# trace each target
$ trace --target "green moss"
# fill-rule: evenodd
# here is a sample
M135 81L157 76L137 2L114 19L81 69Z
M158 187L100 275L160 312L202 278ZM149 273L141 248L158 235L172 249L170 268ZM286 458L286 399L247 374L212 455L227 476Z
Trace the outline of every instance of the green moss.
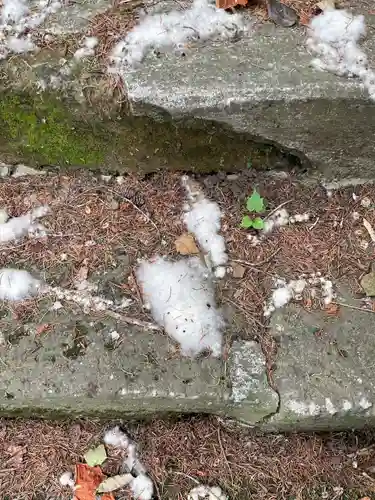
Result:
M23 95L2 95L0 102L0 115L2 140L8 142L7 147L12 149L14 153L27 158L32 158L39 163L63 165L97 165L104 161L106 144L101 137L97 136L89 125L80 123L78 128L73 120L73 116L60 101L50 96L43 98L38 96L33 100Z

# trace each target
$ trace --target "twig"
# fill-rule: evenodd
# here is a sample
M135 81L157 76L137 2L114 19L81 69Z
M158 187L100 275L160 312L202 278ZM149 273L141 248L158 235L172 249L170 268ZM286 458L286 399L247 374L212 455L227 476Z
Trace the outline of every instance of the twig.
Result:
M242 311L245 315L245 316L251 320L263 329L265 328L265 325L248 313L248 311L238 304L230 299L226 297L224 299L225 302L229 302L231 304L235 307Z
M140 320L137 319L114 311L108 310L104 312L109 316L113 318L131 325L138 326L148 330L155 331L160 331L161 329L159 326L153 323Z
M191 476L185 473L177 471L174 471L174 474L179 475L186 477L194 482L198 485L200 485L200 482L198 480Z
M159 234L160 234L160 232L157 226L153 220L152 222L152 220L149 215L148 215L133 202L133 201L114 190L107 188L111 193L121 198L130 204L149 221Z
M281 248L279 248L274 252L266 259L260 262L255 264L250 262L238 259L231 259L232 262L239 263L247 266L252 268L256 268L268 263L281 251Z
M368 309L355 306L350 305L343 303L337 302L333 302L331 303L339 306L348 308L353 310L357 310L363 312L371 313L373 314L375 313L372 309Z
M226 456L225 451L222 444L221 437L220 428L218 425L217 432L218 436L218 440L221 451L223 458L224 459L226 464L231 478L232 484L233 485L234 483L233 474L230 466Z
M279 205L268 214L264 219L265 220L269 219L274 213L287 204L294 200L287 200Z
M368 232L373 243L375 243L375 232L368 220L365 218L363 218L363 224L364 226Z

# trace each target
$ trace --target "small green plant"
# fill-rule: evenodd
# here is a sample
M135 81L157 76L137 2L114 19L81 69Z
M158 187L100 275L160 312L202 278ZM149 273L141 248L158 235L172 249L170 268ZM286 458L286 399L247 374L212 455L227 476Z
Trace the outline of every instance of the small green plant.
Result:
M254 213L262 213L265 209L265 205L264 200L255 188L252 195L247 198L246 203L246 208L249 212ZM258 216L253 218L249 215L245 215L242 220L241 227L246 229L253 228L259 230L264 229L264 220Z
M247 163L247 168L250 169L252 168L252 161L250 158Z

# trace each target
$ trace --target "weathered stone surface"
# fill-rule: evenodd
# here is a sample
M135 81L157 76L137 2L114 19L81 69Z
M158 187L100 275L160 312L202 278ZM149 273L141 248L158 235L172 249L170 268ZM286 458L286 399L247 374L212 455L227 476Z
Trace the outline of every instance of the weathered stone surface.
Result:
M278 407L278 396L270 387L267 380L265 364L265 359L261 349L260 345L252 341L241 342L237 341L232 345L228 364L231 384L230 402L234 403L229 415L248 423L260 422L275 413ZM257 419L251 418L255 413L259 414Z
M19 415L61 417L89 415L103 417L119 416L140 418L171 413L217 413L223 415L239 416L251 424L255 424L274 410L273 399L269 396L264 371L264 361L257 345L252 343L245 346L245 358L241 354L241 344L236 343L236 358L245 363L242 373L247 370L244 380L236 378L232 384L225 372L225 363L211 358L193 360L181 357L174 351L171 340L161 332L147 331L120 323L105 315L77 315L67 308L51 311L52 302L46 298L40 305L40 310L32 322L23 324L6 314L0 321L0 414L8 416ZM234 408L229 389L231 385L246 398L246 404Z
M169 56L148 62L135 71L128 73L127 78L131 108L135 114L150 114L157 116L167 112L178 118L192 116L227 123L236 131L250 133L263 142L272 142L287 150L297 151L303 165L308 168L310 164L328 177L337 174L353 175L360 168L362 173L373 174L373 152L371 137L375 129L374 104L369 99L356 80L349 80L309 68L311 56L304 47L306 34L300 29L284 30L267 25L257 30L257 34L233 44L207 44L204 48L198 47L188 52L184 58ZM365 50L370 54L370 60L374 61L375 43L371 29Z
M108 1L91 0L72 4L50 18L39 29L40 35L51 34L54 38L53 46L28 57L15 56L1 64L0 139L0 153L8 163L25 162L33 165L86 166L93 169L121 171L136 169L152 170L163 168L206 171L242 169L250 158L254 168L311 169L330 178L339 174L373 176L373 156L372 139L375 127L374 107L356 81L314 71L309 66L310 56L304 47L305 33L299 28L288 30L267 25L257 29L253 35L235 42L209 43L189 48L185 57L172 54L147 59L137 70L127 72L125 86L121 89L106 72L107 62L93 57L71 71L66 71L70 60L65 51L74 52L93 18L108 8ZM374 50L374 31L370 29L366 47L372 62ZM129 15L129 8L123 3L124 15Z
M279 345L274 376L275 383L280 393L280 410L266 426L267 429L288 430L305 430L346 429L375 423L375 390L374 361L375 351L374 314L341 306L338 317L332 317L323 312L308 312L297 306L292 305L272 317L272 332L278 340ZM348 298L342 293L341 302L358 307L358 302Z

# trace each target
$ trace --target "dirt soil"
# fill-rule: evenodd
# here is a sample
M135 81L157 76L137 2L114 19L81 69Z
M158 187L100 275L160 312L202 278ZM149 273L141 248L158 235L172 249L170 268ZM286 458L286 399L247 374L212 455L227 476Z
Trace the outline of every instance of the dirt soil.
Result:
M272 500L281 499L310 500L327 499L356 500L375 497L375 452L373 431L355 434L268 436L257 435L252 431L215 418L196 418L181 420L126 424L125 428L138 443L141 461L146 465L155 485L156 499L171 500L185 500L189 490L199 482L222 487L231 500ZM60 487L59 476L67 470L74 470L74 465L83 460L84 453L91 447L101 443L104 432L114 424L89 421L52 423L37 421L0 421L0 498L12 500L44 500L51 499L68 500L72 497L71 489ZM102 469L108 474L115 474L122 459L118 455L112 454ZM117 493L116 499L124 500L130 497L125 490Z

